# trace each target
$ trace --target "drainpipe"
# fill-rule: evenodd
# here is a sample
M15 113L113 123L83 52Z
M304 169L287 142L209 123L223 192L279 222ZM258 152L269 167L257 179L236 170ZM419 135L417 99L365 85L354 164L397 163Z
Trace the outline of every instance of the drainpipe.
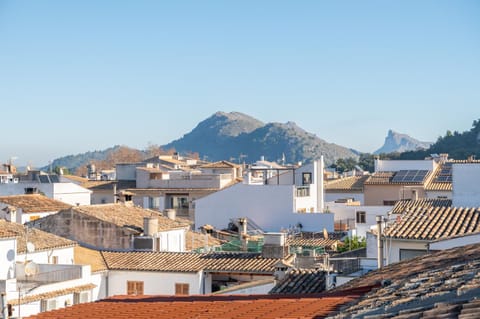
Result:
M378 269L379 269L383 267L383 248L382 229L382 216L376 216L377 230L378 231L377 236L377 246L378 250L377 254L378 264Z
M1 302L0 306L2 311L2 318L4 319L8 319L8 307L7 302L6 293L1 293Z

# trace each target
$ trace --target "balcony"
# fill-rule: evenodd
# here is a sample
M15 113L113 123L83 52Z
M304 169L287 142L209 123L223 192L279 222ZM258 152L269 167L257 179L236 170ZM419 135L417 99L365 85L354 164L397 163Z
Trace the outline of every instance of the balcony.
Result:
M22 263L17 263L16 266L17 282L26 284L27 283L36 286L72 280L78 279L82 279L82 266L78 265L63 265L41 264L37 264L37 272L34 274L26 276L25 271L25 265Z

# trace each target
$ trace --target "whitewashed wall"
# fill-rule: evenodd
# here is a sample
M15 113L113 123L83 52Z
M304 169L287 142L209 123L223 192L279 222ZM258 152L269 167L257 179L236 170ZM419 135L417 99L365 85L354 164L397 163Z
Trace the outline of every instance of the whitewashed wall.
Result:
M16 238L0 238L0 280L4 280L12 278L15 274L16 250Z
M375 172L382 171L389 171L410 170L427 170L432 171L436 168L436 164L434 160L375 160L374 165L375 163Z
M54 199L67 203L74 206L79 204L80 205L90 205L90 195L92 191L72 183L54 183L53 185Z
M443 250L452 248L461 247L467 245L480 243L480 233L475 233L477 234L466 235L448 239L441 240L430 243L430 249L433 250Z
M362 193L340 193L326 192L325 195L325 203L332 202L333 202L339 199L353 198L354 201L359 201L363 206L364 202L364 194Z
M108 292L109 296L118 295L123 295L127 294L127 281L144 281L144 294L149 295L175 295L175 283L185 283L189 284L189 294L203 294L203 284L202 280L204 277L202 272L197 272L193 273L187 272L183 273L165 272L160 272L124 271L110 270L108 278Z
M301 223L306 231L320 231L325 228L329 231L333 231L333 214L310 213L294 213L294 204L293 199L294 185L255 185L237 184L233 186L199 199L196 202L195 225L198 227L209 224L221 229L227 226L231 219L235 219L241 217L246 217L252 220L266 231L277 231L291 227Z
M32 253L22 254L17 254L16 261L20 262L24 262L27 256L27 260L31 260L39 264L45 264L52 263L52 257L57 255L58 259L58 264L73 264L74 256L74 247L68 247L64 248L52 249L48 250L36 251Z
M474 163L468 163L464 164L452 164L453 172L452 170L453 206L456 207L480 207L480 164Z

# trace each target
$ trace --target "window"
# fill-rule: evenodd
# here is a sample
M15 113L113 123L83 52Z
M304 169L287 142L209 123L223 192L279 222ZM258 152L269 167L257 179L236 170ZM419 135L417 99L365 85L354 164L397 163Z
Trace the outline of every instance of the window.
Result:
M306 197L310 196L310 189L307 185L307 187L296 187L296 197Z
M175 295L188 295L189 293L189 284L185 283L175 283Z
M41 312L43 312L53 310L57 308L57 300L55 299L47 299L41 301Z
M142 281L127 281L127 294L130 295L143 295L144 293L144 282Z
M38 193L37 188L33 187L26 187L28 188L24 188L25 195L26 194L33 194Z
M312 173L308 172L309 173L302 173L302 183L303 185L307 185L312 183Z
M358 223L362 224L366 223L366 212L364 211L357 211L356 214L356 223Z
M89 302L90 300L89 296L89 292L87 291L83 291L85 292L74 293L74 304L77 304Z
M384 200L383 203L384 206L394 206L396 204L396 200Z

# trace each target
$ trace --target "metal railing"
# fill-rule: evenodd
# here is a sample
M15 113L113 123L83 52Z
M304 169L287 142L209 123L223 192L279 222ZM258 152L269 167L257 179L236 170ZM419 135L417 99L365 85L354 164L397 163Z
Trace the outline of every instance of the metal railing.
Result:
M38 273L37 274L28 276L24 275L17 275L17 280L22 281L34 282L41 283L52 283L78 279L82 278L82 267L73 267L71 268L63 269L46 272Z

